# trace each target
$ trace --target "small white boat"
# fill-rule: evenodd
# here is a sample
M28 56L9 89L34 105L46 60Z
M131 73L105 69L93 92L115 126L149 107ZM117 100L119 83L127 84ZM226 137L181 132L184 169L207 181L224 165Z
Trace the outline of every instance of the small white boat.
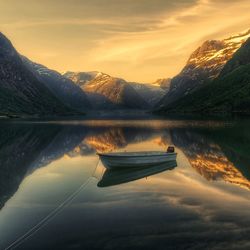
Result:
M174 152L174 148L173 147L169 147L167 151L167 152L156 151L150 152L128 152L106 153L98 153L99 156L105 167L109 169L128 168L145 167L156 166L154 165L165 163L171 161L175 161L176 159L177 153Z

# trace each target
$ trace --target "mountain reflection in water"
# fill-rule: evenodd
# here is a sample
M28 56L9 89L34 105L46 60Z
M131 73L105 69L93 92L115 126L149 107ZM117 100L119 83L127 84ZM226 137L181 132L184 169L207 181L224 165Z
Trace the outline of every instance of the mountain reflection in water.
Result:
M215 180L222 180L250 189L250 153L249 155L250 148L247 149L250 138L249 131L230 128L224 128L223 130L217 129L210 130L198 129L172 129L170 133L173 143L182 150L189 160L190 164L200 174L208 180L214 181ZM240 141L243 143L236 143Z
M131 220L127 219L130 227L137 223L130 207L133 203L140 205L141 215L147 214L151 207L152 213L140 221L145 229L133 229L139 234L124 245L124 249L140 249L151 243L158 244L157 249L166 249L166 238L171 244L168 249L185 249L189 247L213 247L213 241L209 244L197 242L196 237L204 239L199 230L220 230L214 224L208 229L203 223L198 227L198 222L212 220L217 223L227 222L232 234L234 230L239 230L239 235L234 238L244 242L244 246L249 246L249 241L244 237L246 229L244 219L240 214L231 214L237 204L232 201L237 199L232 197L231 204L229 197L236 194L240 205L244 207L250 199L248 192L250 188L250 134L248 121L234 121L227 123L220 121L213 122L199 121L148 120L146 121L100 121L37 123L22 122L16 123L1 123L0 128L0 249L4 249L50 212L53 206L58 207L76 187L88 180L87 191L80 194L76 201L64 211L65 215L63 220L59 220L60 214L48 225L25 242L20 245L18 249L36 248L41 249L69 248L74 246L80 249L84 247L91 249L98 249L100 245L96 246L95 239L90 234L92 230L101 234L100 241L105 244L107 237L122 237L118 233L124 234L126 226L122 229L112 223L105 233L98 226L98 218L105 221L103 212L92 206L96 203L109 209L116 209L131 211ZM99 163L95 152L161 150L165 150L169 144L175 145L178 153L177 159L178 167L175 169L176 164L132 171L124 170L118 173L101 170L99 178L95 179L96 167ZM181 220L177 214L179 209L191 209L192 213L203 214L203 207L210 198L210 203L219 204L215 197L217 188L223 194L228 205L228 217L219 218L220 210L217 215L211 215L209 208L204 216L194 219L186 214ZM90 222L77 207L80 203L88 215L92 210L90 232L86 228L70 224L74 222L72 211L90 226ZM167 225L158 228L161 219L156 216L158 212L166 217L165 223L173 223L176 218L174 230L180 233L180 239L169 232ZM185 221L197 220L197 235L183 235ZM57 224L61 224L62 235L66 238L70 236L69 243L55 236L53 244L48 234ZM118 243L122 243L132 236L126 236L108 247L115 250ZM70 226L77 228L70 233L65 229ZM176 207L175 215L170 219L173 212L169 207ZM119 212L114 212L113 216L120 219ZM98 190L97 185L108 188ZM214 242L215 246L221 240L217 238ZM135 238L142 237L139 244ZM246 216L250 215L246 212L249 207L244 209ZM60 165L60 175L56 172ZM232 216L237 216L236 220L231 220ZM19 220L18 225L11 220ZM85 196L86 204L81 201ZM167 200L169 205L164 210ZM214 198L209 194L215 192ZM142 178L148 177L145 183ZM201 193L202 197L198 195L198 189ZM158 211L160 205L163 210ZM88 211L86 207L94 209ZM71 222L65 218L72 218ZM226 244L223 238L222 245Z

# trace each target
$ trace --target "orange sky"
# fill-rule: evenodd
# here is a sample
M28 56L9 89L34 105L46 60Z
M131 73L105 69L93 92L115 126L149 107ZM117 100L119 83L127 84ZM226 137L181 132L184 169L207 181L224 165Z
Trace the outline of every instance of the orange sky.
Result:
M97 70L132 81L151 82L158 78L171 77L179 72L193 50L205 40L223 38L250 28L249 22L250 5L249 0L181 0L177 1L167 0L74 0L67 1L56 0L0 0L1 15L0 20L0 30L9 37L18 51L33 60L61 72L66 71L88 71Z

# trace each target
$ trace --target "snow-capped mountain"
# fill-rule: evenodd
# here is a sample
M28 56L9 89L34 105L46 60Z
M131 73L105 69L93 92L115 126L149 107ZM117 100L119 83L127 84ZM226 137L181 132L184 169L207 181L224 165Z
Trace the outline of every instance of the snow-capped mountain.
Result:
M179 75L173 78L170 85L170 90L161 102L161 104L167 105L182 97L187 95L191 93L201 86L205 83L218 77L223 68L227 62L231 59L234 54L250 36L250 29L249 31L221 40L209 40L205 42L197 49L192 53L186 65Z
M63 74L64 76L72 81L81 87L95 78L97 75L101 75L102 73L97 71L85 72L76 72L68 71Z
M64 75L81 87L87 95L94 109L102 110L103 109L145 109L149 108L149 104L137 93L133 87L124 80L120 78L116 78L104 73L100 72L75 72L77 73L70 72L66 72Z
M94 107L94 108L99 109L105 106L106 108L113 107L114 105L118 107L122 106L125 108L132 108L147 109L155 105L165 94L167 90L161 87L160 84L144 84L132 82L128 82L123 79L114 77L104 73L96 71L90 72L67 72L63 75L78 84L87 94L89 99ZM136 98L136 100L132 98Z

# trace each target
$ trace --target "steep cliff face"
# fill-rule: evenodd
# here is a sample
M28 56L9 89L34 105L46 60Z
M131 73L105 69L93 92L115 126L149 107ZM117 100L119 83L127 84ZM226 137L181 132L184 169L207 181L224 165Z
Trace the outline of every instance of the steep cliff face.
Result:
M205 43L192 53L186 65L179 75L173 78L170 85L170 89L166 96L161 100L160 105L165 106L171 103L192 93L205 84L205 83L217 78L225 65L233 56L235 53L250 36L250 30L246 32L223 40L210 40L205 42Z
M250 38L248 38L248 39L241 47L226 64L222 70L219 76L219 78L221 78L231 73L235 70L239 69L241 66L245 66L250 64Z
M44 85L62 102L75 109L81 112L90 108L92 108L88 100L86 95L82 89L69 79L63 76L59 73L44 66L40 64L32 62L28 58L22 57L22 59L25 64Z
M248 39L226 64L218 77L211 82L202 87L193 93L165 106L161 109L170 112L206 113L222 112L225 113L241 113L250 114L250 44L250 39Z
M39 81L36 77L24 64L21 58L8 39L4 35L0 33L0 114L9 115L38 115L42 116L47 115L54 115L71 114L75 112L65 105L55 96L50 91L43 83Z

